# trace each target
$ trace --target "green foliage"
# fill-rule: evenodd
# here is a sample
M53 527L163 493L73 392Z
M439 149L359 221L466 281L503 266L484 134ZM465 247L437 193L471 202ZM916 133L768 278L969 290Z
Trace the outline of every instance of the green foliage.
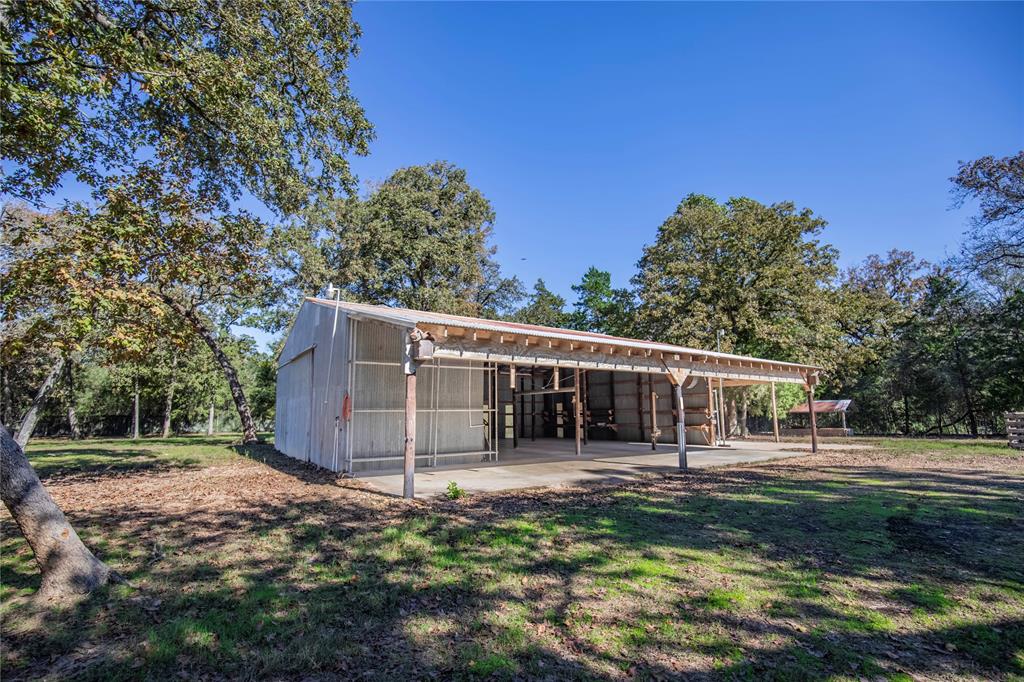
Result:
M977 201L980 211L973 221L973 225L962 248L961 261L968 268L976 272L989 273L1003 269L1012 270L1018 278L1024 275L1024 151L1019 151L1015 155L999 158L989 155L967 163L961 162L957 175L952 178L954 196L958 207L969 201Z
M838 322L843 334L837 369L828 381L829 390L838 396L854 398L856 407L851 423L861 430L881 432L999 432L1002 413L1023 404L1024 356L1021 333L1024 324L1021 291L1012 284L1001 291L995 282L980 289L978 280L970 280L948 268L932 267L906 252L893 252L884 259L874 256L844 274L838 289L840 304Z
M780 420L784 419L786 414L794 407L807 401L807 396L802 386L794 384L778 383L776 387L776 402ZM748 407L750 415L768 417L772 416L770 387L764 384L751 386L746 388L749 403Z
M832 366L827 350L833 347L830 297L821 295L835 273L836 250L816 240L826 223L807 209L797 211L791 202L766 206L748 198L733 198L722 205L706 195L689 195L659 229L655 243L645 248L634 281L638 295L637 327L647 337L699 348L715 348L717 330L725 330L723 350L766 357L816 362Z
M244 190L282 212L294 211L315 197L326 199L355 185L345 155L366 153L373 131L348 86L346 72L360 31L352 18L349 2L298 3L255 0L227 5L189 0L174 3L119 0L73 3L43 0L8 4L1 25L0 148L13 165L0 184L0 192L35 202L56 190L67 173L90 187L105 187L113 176L133 175L155 158L177 182L185 182L220 206Z
M571 287L578 297L569 323L576 330L597 332L620 336L631 336L633 332L633 317L635 305L632 294L628 289L612 289L610 273L592 267L584 274L580 283Z
M447 499L454 500L462 498L467 495L466 491L459 486L456 481L449 481L447 486L445 495Z
M329 281L340 285L348 297L363 302L450 313L496 315L507 309L522 292L518 279L503 278L493 257L495 250L489 243L494 219L493 208L481 192L469 184L465 170L443 161L399 169L364 198L350 198L309 213L306 222L288 230L277 258L293 275L289 285L314 294Z
M549 290L542 279L538 279L534 286L534 293L529 296L527 304L518 310L511 316L511 320L520 323L562 328L568 326L571 321L571 314L565 311L566 300Z

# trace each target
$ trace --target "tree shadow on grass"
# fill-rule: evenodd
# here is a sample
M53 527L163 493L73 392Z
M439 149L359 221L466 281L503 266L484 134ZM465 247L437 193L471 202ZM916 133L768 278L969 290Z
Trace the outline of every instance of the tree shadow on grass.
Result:
M34 451L29 453L30 462L42 481L48 483L73 479L77 481L100 480L107 476L140 473L151 473L186 468L193 468L201 465L201 459L193 457L179 457L171 458L161 457L146 449L130 449L80 448L46 451Z
M817 479L795 466L783 475L745 468L665 476L622 485L481 496L460 502L383 503L357 492L319 499L250 501L237 508L171 512L139 507L77 516L72 521L92 539L105 539L99 549L137 588L112 587L67 613L41 613L31 627L15 624L3 638L5 672L10 679L42 676L95 678L198 677L533 678L670 677L784 679L889 674L1005 676L1024 673L1024 625L1011 609L955 614L962 622L903 618L915 606L912 585L959 586L1001 599L1021 592L1022 535L1019 520L1020 480L1009 476L898 471L857 466ZM252 446L243 453L311 484L327 483L311 467ZM34 579L24 565L15 568L15 581L26 587Z

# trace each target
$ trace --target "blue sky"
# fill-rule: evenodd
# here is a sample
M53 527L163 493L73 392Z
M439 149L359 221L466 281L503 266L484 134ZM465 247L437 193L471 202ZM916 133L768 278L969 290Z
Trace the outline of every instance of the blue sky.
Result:
M362 181L381 180L398 167L445 158L465 168L496 209L495 241L502 266L531 284L539 276L564 296L590 264L611 271L616 285L626 284L643 247L685 194L698 191L722 198L744 194L765 202L789 200L811 208L830 222L823 238L839 247L844 266L873 253L901 247L936 261L955 251L970 211L952 211L948 181L960 159L1010 154L1024 147L1024 4L361 3L354 11L364 30L360 54L351 71L353 88L378 131L370 156L353 163Z

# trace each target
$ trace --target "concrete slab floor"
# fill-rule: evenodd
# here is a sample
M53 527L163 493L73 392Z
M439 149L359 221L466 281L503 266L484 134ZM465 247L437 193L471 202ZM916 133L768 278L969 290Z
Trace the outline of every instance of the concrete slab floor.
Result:
M484 463L474 466L439 467L418 471L415 476L415 492L418 497L431 497L444 493L451 480L468 492L487 492L536 487L574 486L582 483L627 481L638 475L679 470L675 444L660 444L655 452L649 443L627 443L616 441L590 441L579 458L574 455L572 441L567 439L542 439L521 442L519 449L503 449L498 463ZM729 447L688 446L688 464L692 469L799 456L810 452L809 445L792 443L754 442L731 441ZM362 475L361 479L383 493L401 496L403 491L403 477L401 473L388 473L377 475ZM822 444L821 449L851 448L851 445Z

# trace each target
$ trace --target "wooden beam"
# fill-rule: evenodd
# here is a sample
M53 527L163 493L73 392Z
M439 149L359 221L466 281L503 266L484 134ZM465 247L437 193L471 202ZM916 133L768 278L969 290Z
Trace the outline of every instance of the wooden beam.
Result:
M581 387L582 413L582 438L584 447L588 444L589 432L589 380L586 370L579 370L582 381Z
M678 461L679 469L686 472L688 468L686 442L685 407L682 386L679 382L673 385L677 406L677 419L676 428Z
M808 411L810 422L810 429L812 453L817 453L818 449L817 434L816 419L814 403L814 383L809 382L807 386L808 404Z
M406 375L405 416L404 467L404 474L403 497L410 499L414 497L415 451L416 413L416 372L411 372Z
M554 394L574 393L575 389L573 386L568 388L548 389L531 390L518 393L522 396L530 396Z
M663 362L669 381L673 386L677 385L682 386L685 382L690 374L690 370L685 368L672 367Z
M707 393L707 413L711 425L710 432L710 440L709 445L714 446L716 443L716 423L715 415L717 411L714 404L714 392L710 378L706 379Z
M659 433L657 426L657 395L654 383L654 375L649 375L650 402L651 440L652 450L657 450L657 440Z
M728 431L727 418L725 411L724 388L722 378L719 379L718 402L719 430L720 439L725 443L727 440Z
M778 415L775 383L771 381L770 388L771 405L772 411L774 440L776 443L780 442L780 435Z
M638 373L636 376L636 401L638 417L639 439L641 442L644 437L643 403L643 396L642 375Z
M516 416L517 378L515 364L510 366L510 379L511 397L510 404L512 408L511 411L512 424L511 425L513 437L513 448L518 449L518 419Z
M574 396L573 401L574 405L575 427L575 452L576 456L580 456L582 451L581 439L582 435L582 406L580 386L580 368L574 369Z

